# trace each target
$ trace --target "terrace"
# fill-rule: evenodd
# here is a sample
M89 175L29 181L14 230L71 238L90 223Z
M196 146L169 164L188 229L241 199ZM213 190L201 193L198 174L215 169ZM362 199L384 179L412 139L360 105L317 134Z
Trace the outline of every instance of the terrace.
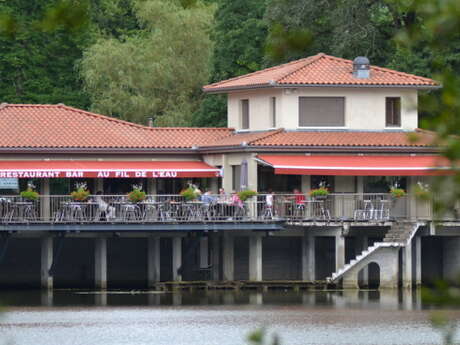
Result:
M362 225L384 225L397 220L409 220L428 221L433 219L432 208L429 202L417 199L409 195L395 199L389 194L378 193L368 194L343 193L331 194L324 198L312 198L302 195L301 199L292 194L274 194L272 207L266 202L267 198L265 194L260 194L247 200L241 205L232 203L229 196L212 195L206 200L186 201L181 195L148 195L144 201L137 203L130 202L124 195L94 195L83 201L76 201L67 195L41 195L36 201L28 201L16 196L1 196L0 201L0 230L23 230L27 229L48 230L79 230L90 229L113 230L117 229L150 231L157 230L194 230L217 229L280 230L284 224L291 225L309 225L313 224L334 225L345 222ZM446 215L445 220L457 220L456 215Z

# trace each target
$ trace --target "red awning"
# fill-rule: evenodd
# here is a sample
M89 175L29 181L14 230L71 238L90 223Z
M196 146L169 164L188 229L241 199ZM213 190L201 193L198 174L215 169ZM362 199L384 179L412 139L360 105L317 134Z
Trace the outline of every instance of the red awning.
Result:
M0 178L172 178L205 177L213 177L220 176L220 170L201 161L0 161Z
M271 166L275 169L275 174L310 175L334 175L357 176L406 176L439 175L451 173L451 168L447 161L440 156L430 155L378 155L313 155L309 156L305 155L259 155L258 160L264 164Z

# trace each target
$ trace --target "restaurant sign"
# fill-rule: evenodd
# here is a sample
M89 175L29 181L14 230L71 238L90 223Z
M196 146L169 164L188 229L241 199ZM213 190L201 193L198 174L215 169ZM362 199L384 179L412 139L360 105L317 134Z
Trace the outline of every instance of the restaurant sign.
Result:
M220 176L219 171L215 169L208 169L204 170L200 169L192 170L137 170L134 171L130 170L56 170L20 170L0 171L0 180L5 179L30 178L171 178L194 177L216 177Z

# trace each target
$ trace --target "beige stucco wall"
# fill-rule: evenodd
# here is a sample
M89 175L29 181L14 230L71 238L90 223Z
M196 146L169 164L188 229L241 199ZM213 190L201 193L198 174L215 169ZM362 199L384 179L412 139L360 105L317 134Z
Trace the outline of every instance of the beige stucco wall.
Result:
M271 127L270 120L270 97L277 97L277 128L298 129L299 97L306 96L314 96L325 97L330 96L345 97L345 128L360 130L385 130L385 97L401 97L402 104L401 117L401 129L410 131L418 127L417 98L417 90L413 89L381 88L348 88L306 87L293 89L267 89L238 92L233 92L228 95L228 123L230 127L241 129L241 117L240 100L249 98L250 116L250 131L267 129Z

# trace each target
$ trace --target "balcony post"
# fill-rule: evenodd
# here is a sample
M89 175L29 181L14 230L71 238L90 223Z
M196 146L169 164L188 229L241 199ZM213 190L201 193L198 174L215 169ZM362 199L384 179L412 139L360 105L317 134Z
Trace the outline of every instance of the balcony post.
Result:
M304 193L308 193L311 188L311 176L309 175L301 175L301 192ZM292 191L289 191L289 193L292 193Z
M41 239L41 288L50 290L53 289L53 276L49 273L53 262L53 237L46 237Z
M99 191L103 192L104 182L103 178L95 178L95 189L94 193L95 193Z
M96 238L95 241L95 287L96 289L105 290L107 289L107 238Z
M160 237L149 237L148 240L147 257L148 263L147 261L147 266L148 274L147 272L148 280L147 278L148 287L151 288L155 286L155 283L160 281Z
M157 194L157 187L156 180L152 178L148 178L150 179L147 179L147 194L149 195L153 195Z
M40 219L45 221L49 220L51 215L50 194L50 182L48 178L44 178L40 180L40 195L41 193L40 201Z

